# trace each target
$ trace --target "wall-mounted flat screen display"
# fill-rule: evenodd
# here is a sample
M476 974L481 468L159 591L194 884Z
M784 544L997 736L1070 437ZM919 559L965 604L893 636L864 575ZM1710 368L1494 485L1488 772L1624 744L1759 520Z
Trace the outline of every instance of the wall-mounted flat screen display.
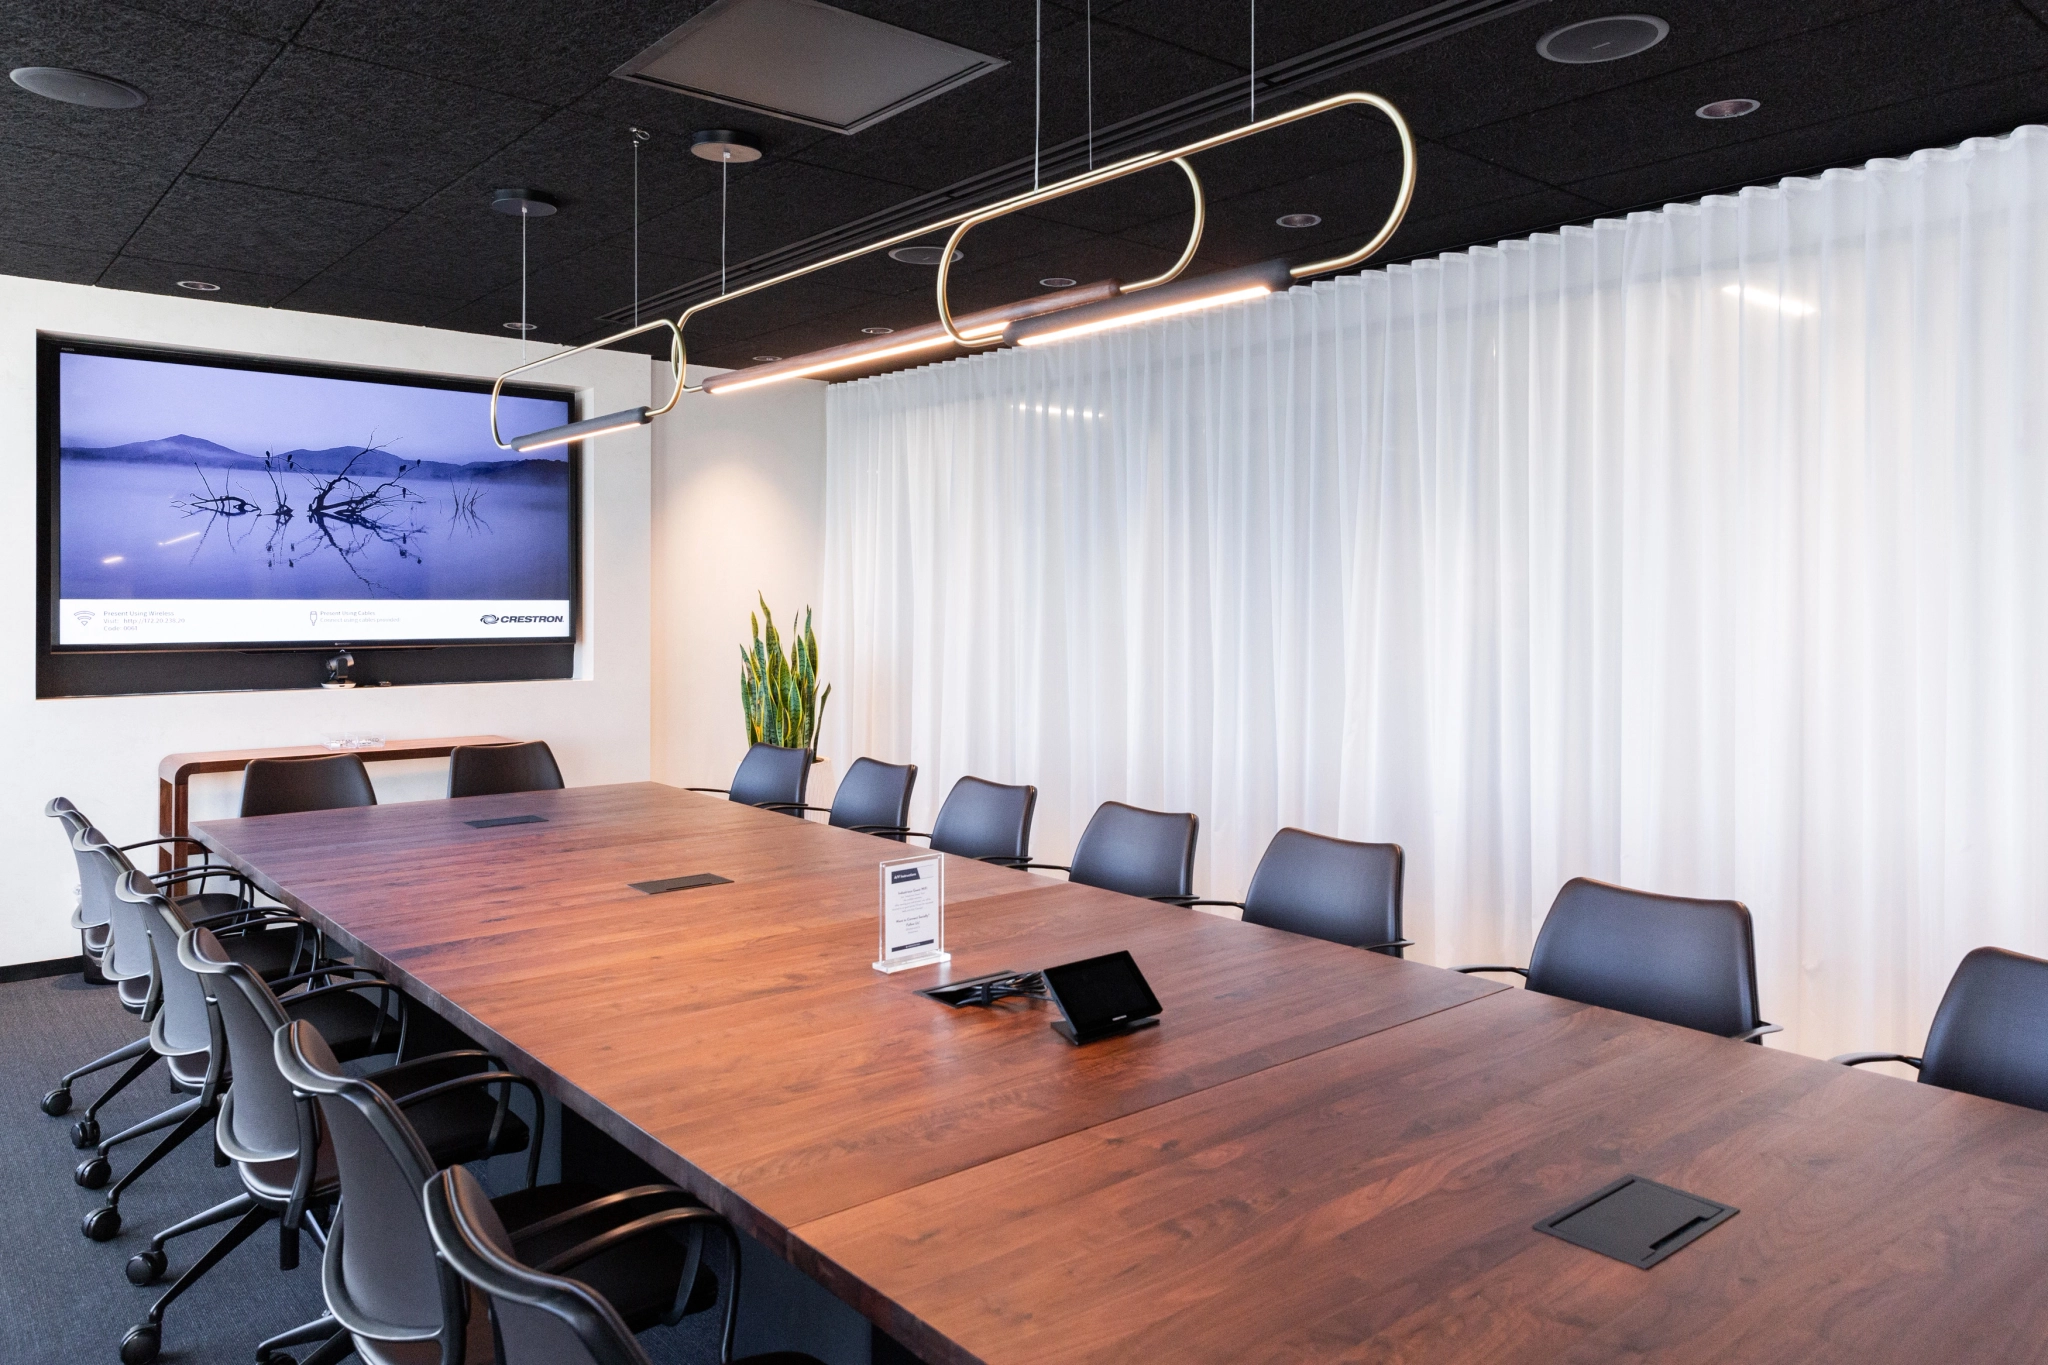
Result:
M64 343L57 352L55 383L44 382L44 431L56 430L54 474L50 474L52 645L61 649L563 640L574 631L577 487L572 446L510 456L490 440L488 387L375 372L347 373ZM500 430L509 437L573 420L571 396L529 389L500 399Z

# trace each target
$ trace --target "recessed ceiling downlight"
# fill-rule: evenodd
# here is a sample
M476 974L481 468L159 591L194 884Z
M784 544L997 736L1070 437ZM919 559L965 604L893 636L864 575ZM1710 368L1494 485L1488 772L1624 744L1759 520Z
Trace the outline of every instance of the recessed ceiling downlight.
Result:
M751 358L756 363L769 363L778 362L784 358L776 355L758 355Z
M912 245L895 248L887 253L891 259L908 264L926 266L938 266L944 251L943 247L932 245ZM957 249L952 254L952 263L957 264L964 259L964 252Z
M530 322L520 321L509 321L500 325L505 329L523 333L536 329L537 325Z
M1697 117L1710 120L1738 118L1754 112L1760 107L1760 101L1748 98L1731 98L1712 102L1702 106L1695 111Z
M177 286L190 291L206 293L219 292L221 288L218 284L197 280L177 280Z
M1662 41L1669 32L1669 25L1662 18L1640 14L1621 14L1580 21L1553 29L1542 36L1537 43L1538 54L1551 61L1566 64L1589 64L1616 60L1640 54Z
M54 67L24 67L11 70L10 77L15 84L35 94L64 103L100 109L126 109L138 107L146 102L146 96L137 88L119 80L78 70Z
M868 335L888 335L893 334L894 329L887 327L873 326L871 327L864 327L860 329L863 334Z
M1052 289L1061 289L1073 287L1077 281L1067 277L1048 277L1042 279L1038 282L1041 287Z
M1289 229L1302 229L1319 225L1322 220L1319 215L1308 213L1293 213L1281 216L1275 220L1277 225Z

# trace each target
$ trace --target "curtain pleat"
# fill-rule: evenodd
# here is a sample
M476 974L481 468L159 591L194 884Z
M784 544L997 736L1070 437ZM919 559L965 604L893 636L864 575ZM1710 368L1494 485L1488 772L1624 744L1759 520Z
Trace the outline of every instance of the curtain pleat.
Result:
M1918 1047L1955 961L1984 942L2048 956L2048 494L2041 446L2048 401L2048 128L1319 283L1210 314L834 386L828 401L827 571L820 633L833 692L826 751L919 763L919 823L963 774L1038 785L1037 854L1058 861L1104 799L1200 814L1202 893L1240 896L1266 842L1283 825L1405 846L1408 930L1426 961L1522 961L1561 882L1580 874L1678 894L1738 897L1755 913L1765 1010L1799 1051Z

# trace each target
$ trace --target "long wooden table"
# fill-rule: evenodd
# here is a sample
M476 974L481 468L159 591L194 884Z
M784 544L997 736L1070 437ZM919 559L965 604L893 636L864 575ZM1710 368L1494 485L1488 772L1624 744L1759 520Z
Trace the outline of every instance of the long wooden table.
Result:
M876 863L902 847L650 783L200 824L195 836L444 1014L506 1054L564 1104L719 1209L931 1362L1350 1360L2048 1359L2048 1292L2036 1271L2048 1246L2048 1116L1533 995L1431 968L977 863L948 860L948 941L956 977L1130 948L1166 1007L1161 1028L1076 1050L1052 1034L1042 1006L954 1012L914 994L937 973L876 974ZM1742 1213L1647 1273L1533 1232L1536 1219L1630 1172L1740 1206ZM628 882L714 871L732 884L647 897ZM540 814L546 822L475 830L467 819Z

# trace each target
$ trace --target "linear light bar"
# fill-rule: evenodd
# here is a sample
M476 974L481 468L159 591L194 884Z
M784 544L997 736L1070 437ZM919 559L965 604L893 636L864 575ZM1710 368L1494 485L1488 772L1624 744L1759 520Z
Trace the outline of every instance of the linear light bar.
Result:
M643 406L545 429L513 438L508 447L523 454L565 444L578 440L618 432L645 425L652 421L651 410Z
M1143 294L1076 308L1048 317L1011 323L1002 339L1018 346L1038 346L1244 301L1287 289L1293 283L1287 262L1278 260L1165 285Z
M957 344L937 322L884 337L839 346L714 376L703 382L702 389L709 394L732 393L785 380L862 367L897 356L955 348ZM1004 306L966 315L957 320L963 335L973 339L996 336L1015 321L1115 299L1121 289L1117 281L1107 280L1042 294Z

